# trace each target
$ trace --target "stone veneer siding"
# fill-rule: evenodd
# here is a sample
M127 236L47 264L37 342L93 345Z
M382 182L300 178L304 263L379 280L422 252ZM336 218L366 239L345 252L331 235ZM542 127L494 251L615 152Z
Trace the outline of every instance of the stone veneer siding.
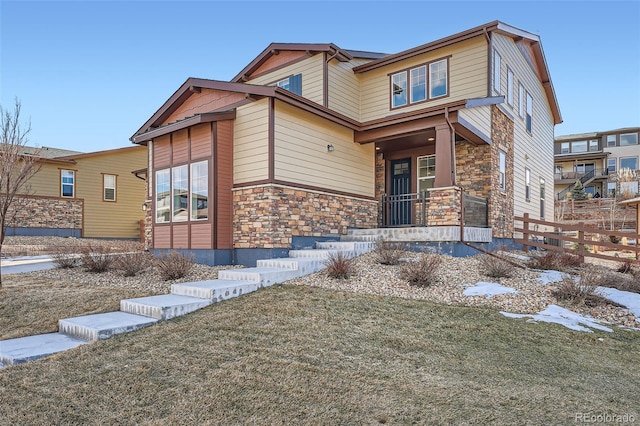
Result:
M233 205L234 209L233 224L234 248L290 248L293 236L325 236L331 234L347 234L347 227L362 228L371 228L377 226L378 201L276 185L263 185L252 187L233 189Z
M491 176L492 165L491 158L491 145L485 144L475 145L465 140L456 142L456 176L457 184L464 188L465 192L478 197L487 198L491 190L492 181Z
M429 200L427 210L427 226L459 226L461 219L461 189L458 187L450 187L446 188L436 188L429 190Z
M491 112L492 122L491 168L494 172L491 176L491 190L489 196L489 225L493 230L493 237L498 238L513 238L514 226L514 130L513 121L506 116L498 107L494 105ZM499 150L506 152L506 169L505 173L506 191L499 190Z
M82 230L83 226L83 199L60 198L54 197L23 197L17 196L10 207L7 215L10 219L7 224L9 227L20 228L73 229Z

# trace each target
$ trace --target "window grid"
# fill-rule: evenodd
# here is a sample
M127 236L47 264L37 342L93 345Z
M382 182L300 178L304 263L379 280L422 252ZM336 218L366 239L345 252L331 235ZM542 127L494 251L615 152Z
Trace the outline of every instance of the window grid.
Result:
M444 58L430 63L401 71L390 75L391 108L397 108L438 98L448 96L448 58Z
M61 170L61 197L71 198L75 197L75 171L71 170Z
M103 201L116 201L116 175L104 174L103 177Z
M421 101L426 100L426 66L421 66L417 68L411 69L410 73L411 85L411 103L415 103Z
M417 170L418 192L424 192L429 189L434 187L435 177L435 169L436 165L435 160L435 155L426 156L418 157L417 162Z

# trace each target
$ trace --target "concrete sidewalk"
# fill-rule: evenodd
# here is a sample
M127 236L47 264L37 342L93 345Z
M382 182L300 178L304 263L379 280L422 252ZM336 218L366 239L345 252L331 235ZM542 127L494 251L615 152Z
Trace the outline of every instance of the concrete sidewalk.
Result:
M3 275L29 272L54 268L55 264L51 256L43 255L41 256L27 256L12 258L4 258L0 260L0 268Z

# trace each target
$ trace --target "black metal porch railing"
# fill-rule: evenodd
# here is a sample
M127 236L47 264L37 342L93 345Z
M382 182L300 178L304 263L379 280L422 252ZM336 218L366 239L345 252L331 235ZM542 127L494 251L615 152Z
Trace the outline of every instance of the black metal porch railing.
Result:
M473 227L488 227L488 203L486 198L477 197L464 193L463 196L463 222L464 226Z
M576 179L576 181L579 180L583 185L589 181L596 177L596 173L599 169L594 169L582 175L579 179ZM573 185L569 185L569 186L561 191L557 194L557 199L560 200L564 199L567 193L571 191L573 187Z

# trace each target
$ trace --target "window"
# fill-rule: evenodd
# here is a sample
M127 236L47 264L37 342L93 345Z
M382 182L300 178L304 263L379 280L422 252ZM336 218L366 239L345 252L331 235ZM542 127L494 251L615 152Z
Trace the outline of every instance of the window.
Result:
M545 182L544 178L540 178L540 219L544 219L545 217L545 196L546 198L545 189Z
M524 88L521 83L519 83L518 92L518 104L519 116L522 118L524 115Z
M598 151L599 146L597 138L596 140L590 140L589 143L589 151L593 152L594 151Z
M501 58L497 51L494 51L493 72L494 76L493 77L493 87L495 92L501 93L501 77L500 79L501 73Z
M616 171L616 158L608 158L607 161L607 173L610 174L617 172Z
M407 76L405 71L401 73L395 74L392 77L392 107L396 107L403 106L407 104Z
M431 63L429 66L430 73L429 86L429 97L433 98L445 96L448 94L447 85L447 73L448 75L447 69L448 65L446 59L444 59L439 61Z
M561 144L561 154L565 154L570 153L570 143L566 142L562 143Z
M206 161L191 164L191 220L199 220L208 219L208 162Z
M587 141L576 141L571 143L571 152L575 153L586 152L587 152Z
M615 147L616 145L616 135L608 135L606 141L607 139L607 147Z
M532 133L532 124L533 104L533 100L530 94L527 91L526 96L526 128L529 133Z
M411 87L411 102L413 103L421 101L426 100L426 66L421 66L410 71Z
M418 168L417 166L418 174L417 178L418 182L418 191L421 192L427 191L430 188L434 188L435 174L435 155L430 155L428 156L418 157Z
M116 175L104 174L103 177L103 201L116 201Z
M620 170L625 169L636 170L638 169L637 164L638 166L638 158L636 157L627 157L623 158L620 158Z
M172 168L172 186L171 184L172 192L172 219L174 222L187 221L188 217L187 213L188 209L188 169L186 165L182 166Z
M616 196L617 189L616 186L616 182L608 182L607 185L607 197L611 198L615 198Z
M430 63L396 73L391 75L390 83L391 97L391 108L396 108L441 97L448 96L448 59L442 59Z
M530 170L527 168L525 168L525 199L526 201L530 201Z
M501 191L506 191L506 153L500 149L499 154L499 186Z
M61 170L61 197L67 197L71 198L75 197L75 171L71 170Z
M563 169L562 165L555 165L555 179L562 179L562 171Z
M296 74L279 81L275 83L275 86L283 88L296 94L302 96L302 74Z
M507 103L511 106L513 106L513 82L514 76L513 71L509 68L507 68Z
M155 175L156 189L156 223L163 223L170 222L170 169L158 170Z
M638 145L638 134L636 133L632 133L628 134L621 134L620 137L620 146L623 146Z

